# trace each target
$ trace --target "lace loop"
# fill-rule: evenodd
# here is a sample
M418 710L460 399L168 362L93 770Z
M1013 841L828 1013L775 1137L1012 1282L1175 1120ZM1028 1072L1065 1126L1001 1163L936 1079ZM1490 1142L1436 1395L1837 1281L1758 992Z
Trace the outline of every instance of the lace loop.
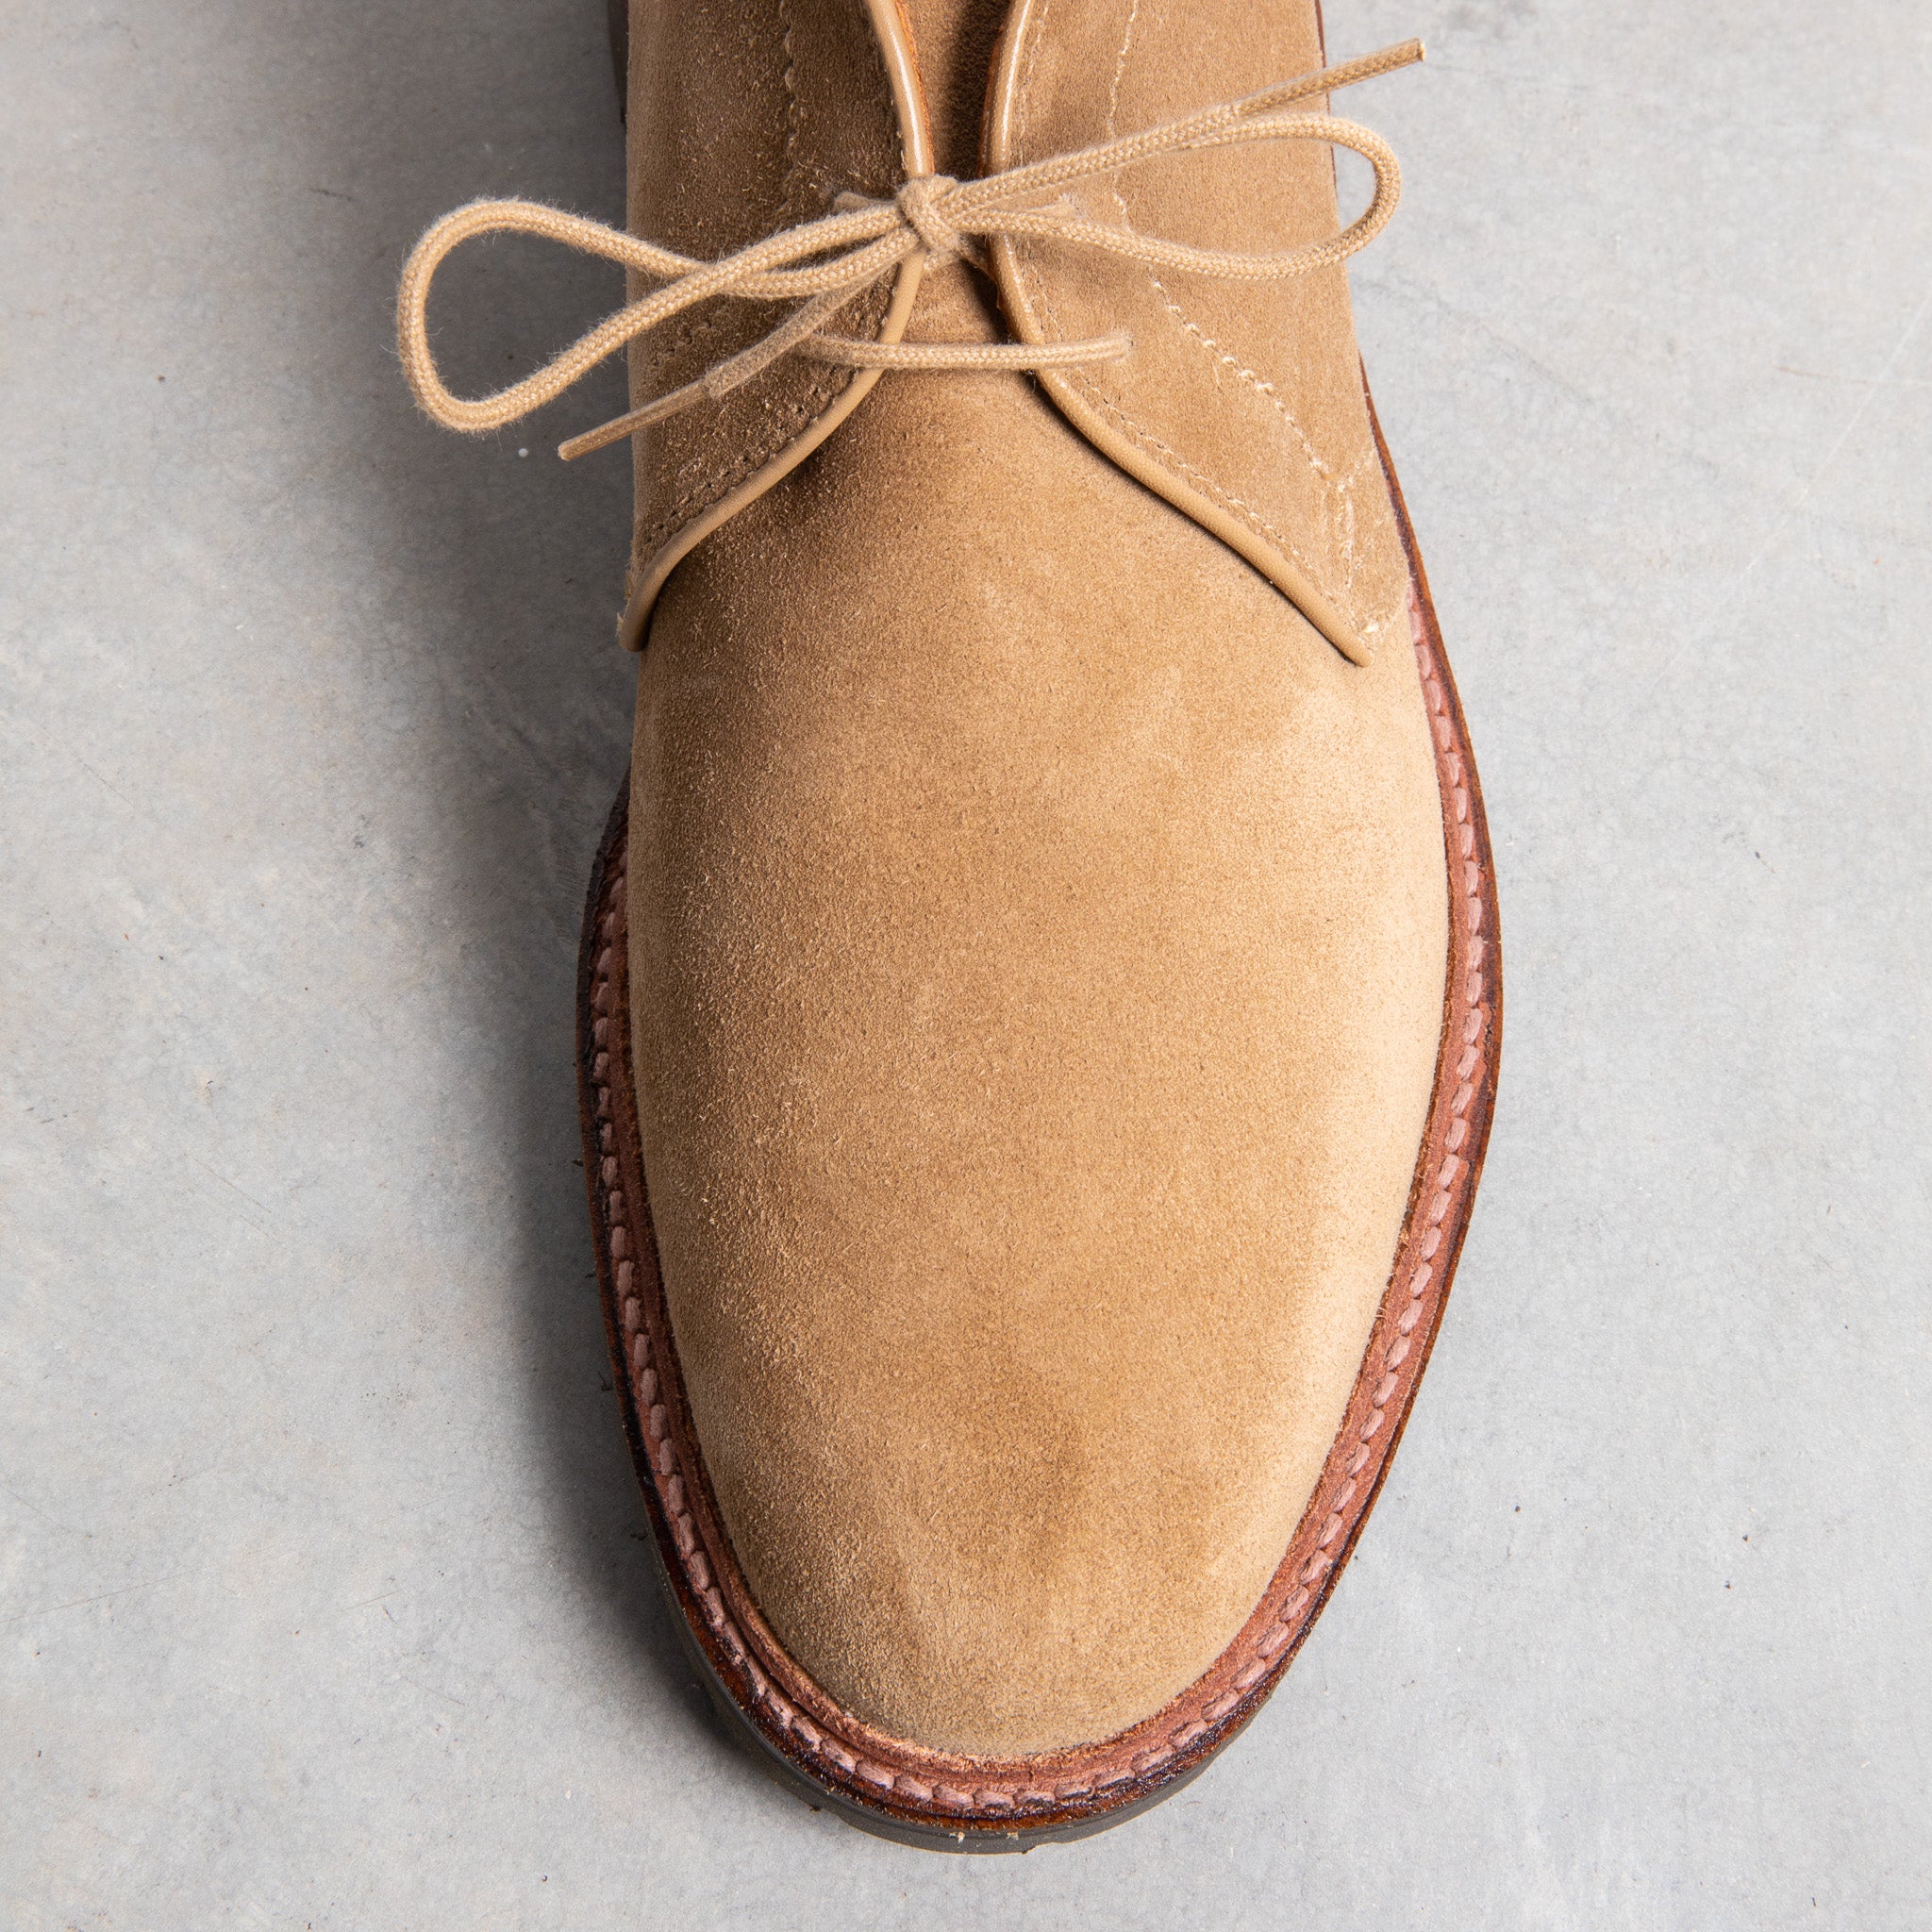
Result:
M841 193L832 213L778 232L716 262L691 258L581 217L524 200L474 202L433 224L412 250L398 288L398 331L402 365L419 407L444 426L473 434L506 426L553 399L609 355L693 305L721 296L799 305L760 340L714 365L702 376L559 446L566 460L603 447L705 400L719 401L791 352L842 366L904 371L1024 371L1119 358L1132 347L1124 334L1057 344L868 341L826 331L839 312L916 253L937 261L959 255L984 267L978 241L998 236L1038 238L1117 255L1151 267L1232 280L1273 280L1337 265L1372 241L1391 216L1401 189L1394 153L1371 130L1330 115L1281 111L1295 103L1421 60L1422 43L1413 40L1111 142L967 182L934 175L907 179L890 202ZM1336 235L1283 252L1256 254L1200 248L1088 220L1064 203L1016 208L1007 204L1171 153L1275 140L1307 140L1353 150L1370 162L1376 183L1368 208ZM663 285L603 321L534 374L484 398L458 398L443 385L429 346L425 308L436 268L462 241L495 232L534 233L608 259Z

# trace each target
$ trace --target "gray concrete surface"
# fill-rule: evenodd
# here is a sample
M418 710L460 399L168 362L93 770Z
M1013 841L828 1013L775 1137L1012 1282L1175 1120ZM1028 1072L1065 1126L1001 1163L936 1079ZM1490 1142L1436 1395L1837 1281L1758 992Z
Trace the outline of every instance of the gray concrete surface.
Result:
M720 1741L654 1599L605 1367L575 1154L569 1014L579 891L625 753L630 670L608 638L627 500L623 456L560 468L550 446L612 406L616 379L491 444L458 442L411 416L388 341L393 272L421 225L475 193L519 191L617 217L621 170L598 0L15 1L4 10L0 529L4 1327L0 1327L0 1922L10 1927L1224 1926L1906 1927L1932 1923L1928 1788L1928 637L1932 590L1932 20L1912 0L1599 7L1550 0L1333 0L1338 52L1424 32L1433 64L1355 97L1404 155L1407 203L1357 275L1363 338L1467 697L1498 837L1511 1000L1501 1119L1461 1281L1396 1473L1359 1557L1283 1693L1216 1769L1165 1810L1090 1845L970 1862L881 1845L794 1805ZM506 247L452 277L443 338L467 381L523 365L612 295L603 273Z

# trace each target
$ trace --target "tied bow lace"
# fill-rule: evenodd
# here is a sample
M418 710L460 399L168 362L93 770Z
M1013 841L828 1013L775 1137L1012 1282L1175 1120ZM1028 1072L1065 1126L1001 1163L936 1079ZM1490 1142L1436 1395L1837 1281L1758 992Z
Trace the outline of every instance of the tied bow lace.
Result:
M447 428L476 434L506 426L552 400L613 352L694 305L720 296L799 305L758 341L713 365L702 377L559 445L565 460L594 451L708 399L722 399L790 353L848 367L908 371L1029 371L1120 358L1132 345L1122 334L1059 343L880 342L827 332L838 313L917 252L933 260L959 255L982 266L981 238L1031 236L1104 251L1152 266L1227 279L1274 280L1338 264L1372 241L1392 215L1401 186L1393 151L1369 129L1331 115L1280 112L1291 104L1398 69L1423 58L1422 43L1413 40L1122 139L964 183L940 175L909 178L890 202L843 193L829 215L793 226L715 262L691 258L590 220L525 200L477 201L432 225L411 251L399 289L398 322L402 365L419 406ZM1374 169L1375 190L1364 213L1333 237L1281 253L1255 254L1199 248L1087 220L1064 204L1015 208L1010 202L1165 154L1270 140L1307 140L1351 149ZM618 263L663 286L606 319L532 375L480 399L458 398L442 384L429 346L425 308L435 270L462 241L497 231L538 234Z

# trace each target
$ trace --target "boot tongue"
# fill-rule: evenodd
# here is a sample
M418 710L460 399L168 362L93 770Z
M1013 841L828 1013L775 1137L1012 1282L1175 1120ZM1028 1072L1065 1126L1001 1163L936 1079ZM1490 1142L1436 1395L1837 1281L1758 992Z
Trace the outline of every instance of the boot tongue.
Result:
M989 72L1008 8L1008 0L901 0L912 33L932 122L937 171L963 179L982 174L980 138Z
M980 149L986 94L995 48L1008 11L1009 0L899 0L911 35L929 119L936 172L967 180L984 172ZM924 277L908 333L921 340L997 341L1006 338L991 287L959 259L936 264Z

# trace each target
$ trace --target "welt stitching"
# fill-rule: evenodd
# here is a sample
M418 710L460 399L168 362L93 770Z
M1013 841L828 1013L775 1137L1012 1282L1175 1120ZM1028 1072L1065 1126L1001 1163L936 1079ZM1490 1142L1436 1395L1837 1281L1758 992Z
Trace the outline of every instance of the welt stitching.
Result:
M1468 1166L1459 1151L1468 1141L1487 1025L1481 861L1477 858L1467 770L1413 582L1407 607L1428 722L1437 747L1439 776L1448 780L1444 835L1461 867L1461 911L1468 934L1462 985L1452 990L1443 1063L1460 1037L1441 1162L1426 1177L1411 1219L1423 1227L1402 1312L1391 1324L1379 1314L1370 1351L1380 1348L1380 1371L1357 1430L1357 1442L1315 1542L1274 1620L1240 1645L1252 1653L1221 1691L1154 1744L1108 1775L1044 1783L1023 1773L991 1775L973 1790L924 1778L862 1757L799 1710L761 1669L727 1609L698 1540L650 1346L631 1249L631 1220L615 1153L610 1059L611 987L625 870L607 877L591 1000L595 1053L591 1073L599 1131L599 1181L619 1320L638 1422L673 1541L708 1623L779 1729L874 1794L897 1793L916 1806L998 1815L1080 1802L1157 1771L1210 1736L1265 1678L1285 1669L1297 1628L1347 1538L1349 1506L1359 1494L1392 1398L1419 1371L1403 1375L1424 1308L1454 1197ZM1432 1107L1429 1139L1441 1115L1440 1102Z
M1463 760L1412 580L1408 597L1411 632L1441 775L1450 780L1444 831L1463 867L1467 959L1461 988L1451 988L1443 1063L1459 1030L1461 1044L1442 1158L1416 1203L1423 1229L1402 1314L1391 1325L1378 1314L1370 1350L1381 1350L1381 1369L1357 1429L1357 1441L1315 1542L1272 1622L1234 1641L1251 1653L1222 1690L1194 1708L1161 1740L1133 1756L1125 1769L1043 1785L1021 1773L991 1775L969 1788L916 1775L861 1756L798 1709L760 1667L726 1608L692 1523L643 1322L613 1142L608 1051L600 1051L593 1067L602 1151L600 1185L635 1407L670 1532L708 1624L776 1727L874 1797L894 1794L921 1808L983 1817L1091 1802L1137 1777L1150 1775L1210 1738L1269 1677L1284 1671L1297 1632L1347 1538L1350 1504L1359 1494L1392 1398L1419 1371L1401 1374L1424 1312L1457 1186L1464 1179L1469 1110L1475 1094L1485 1030L1481 879ZM1088 392L1137 442L1153 444L1312 570L1305 555L1262 517L1098 394L1089 383ZM604 1048L610 1021L610 981L624 874L608 880L591 1000L595 1043ZM1051 0L1043 0L1025 74L1030 81ZM1020 263L1058 327L1058 318L1025 263ZM1027 87L1020 101L1023 140L1031 95ZM1441 1114L1433 1103L1424 1155ZM1366 1380L1367 1356L1356 1390Z
M1236 1689L1250 1689L1268 1669L1266 1659L1289 1641L1296 1615L1306 1607L1313 1585L1335 1561L1328 1549L1341 1539L1357 1478L1372 1457L1369 1445L1383 1424L1386 1407L1401 1383L1398 1372L1411 1351L1411 1337L1432 1281L1454 1188L1467 1165L1458 1151L1469 1140L1469 1116L1486 1024L1483 999L1488 983L1481 965L1487 943L1482 937L1481 866L1474 857L1474 832L1463 758L1456 747L1446 695L1425 633L1413 584L1408 598L1412 635L1430 727L1451 783L1444 840L1454 840L1463 869L1462 916L1466 924L1468 962L1459 992L1459 1020L1449 1021L1451 1047L1458 1032L1462 1044L1442 1160L1424 1191L1424 1233L1407 1286L1407 1304L1383 1351L1383 1372L1371 1394L1369 1414L1358 1427L1359 1445L1348 1468L1349 1484L1324 1523L1315 1554L1302 1566L1297 1589L1278 1617L1256 1641L1257 1657L1232 1677Z

